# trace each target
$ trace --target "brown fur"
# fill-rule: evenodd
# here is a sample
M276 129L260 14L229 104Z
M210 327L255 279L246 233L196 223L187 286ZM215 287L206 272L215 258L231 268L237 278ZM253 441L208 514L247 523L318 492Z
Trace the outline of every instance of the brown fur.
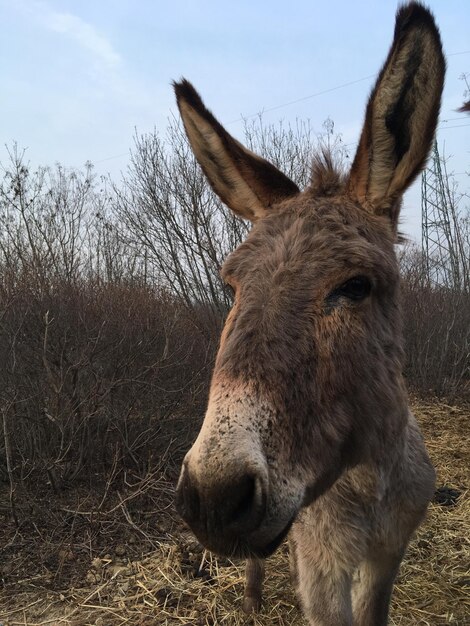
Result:
M258 609L261 599L262 557L272 553L289 532L292 566L304 612L311 626L385 626L393 582L410 536L423 517L434 489L434 474L415 420L410 412L402 376L403 356L398 267L394 247L401 195L425 163L437 121L445 65L439 35L430 12L414 2L399 9L393 45L370 98L359 148L348 177L336 172L328 155L315 161L311 187L302 193L272 166L245 149L220 126L188 82L176 86L178 102L191 145L215 190L232 209L255 223L245 241L227 259L221 273L235 291L235 301L225 325L214 370L207 413L198 438L185 459L177 490L177 507L203 544L218 553L249 557L244 610Z
M331 153L324 148L321 153L313 156L312 167L312 171L310 189L311 193L315 196L321 197L338 195L344 185L344 175L338 170L333 161Z

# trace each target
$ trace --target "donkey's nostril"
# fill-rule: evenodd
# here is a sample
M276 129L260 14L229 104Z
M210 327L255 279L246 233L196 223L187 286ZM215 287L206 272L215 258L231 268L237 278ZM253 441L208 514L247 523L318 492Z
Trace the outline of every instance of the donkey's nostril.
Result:
M247 474L240 476L225 477L225 479L201 485L192 477L188 467L184 465L176 492L176 507L179 513L190 526L197 536L206 540L227 535L245 535L259 528L266 513L267 492L262 475L252 474Z
M230 486L230 490L227 490L226 500L223 507L223 515L224 521L233 532L244 533L255 530L260 525L265 513L266 500L265 491L262 482L257 476L245 475Z
M226 510L226 514L228 517L227 522L234 524L239 523L243 523L244 520L251 515L252 508L256 489L256 481L254 477L250 476L244 476L238 485L234 485L232 493L232 498L229 502Z

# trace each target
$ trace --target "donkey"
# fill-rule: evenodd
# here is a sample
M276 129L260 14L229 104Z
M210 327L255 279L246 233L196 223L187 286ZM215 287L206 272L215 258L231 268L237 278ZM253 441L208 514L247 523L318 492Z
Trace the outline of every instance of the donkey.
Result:
M357 152L348 175L337 172L328 153L314 159L311 186L304 191L274 166L248 150L231 137L205 106L192 85L185 80L174 84L179 109L191 147L215 192L232 211L254 224L244 242L227 257L221 271L223 279L234 289L234 303L223 329L211 384L207 411L200 433L184 460L176 492L177 509L204 546L218 554L250 558L248 601L258 596L263 558L275 551L288 533L296 586L305 616L312 626L386 625L393 583L411 535L422 520L434 490L435 475L414 416L410 411L402 373L403 357L399 270L394 249L402 194L425 165L436 127L445 71L440 35L431 13L417 1L398 8L393 44L369 98Z

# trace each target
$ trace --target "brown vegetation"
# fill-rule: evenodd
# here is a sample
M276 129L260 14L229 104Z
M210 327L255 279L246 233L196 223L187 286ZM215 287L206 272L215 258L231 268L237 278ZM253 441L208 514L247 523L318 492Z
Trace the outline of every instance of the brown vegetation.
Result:
M247 226L231 217L206 187L176 126L164 142L155 134L137 138L132 163L120 186L96 179L90 166L79 172L57 167L30 171L23 155L13 149L0 186L0 537L0 621L6 624L193 624L240 623L239 600L242 593L242 568L205 557L201 578L194 579L193 572L203 555L193 552L172 516L173 485L181 458L199 426L205 407L208 381L221 324L232 298L217 275L220 262L245 231ZM449 398L451 405L421 405L418 411L432 457L439 471L439 481L462 491L455 507L432 506L429 522L413 544L397 589L393 624L463 624L468 606L468 542L470 515L468 507L468 410L457 405L470 393L470 295L456 284L437 284L429 279L427 258L407 247L402 258L408 383L421 396ZM266 128L256 124L247 128L247 143L304 186L313 145L317 142L309 126ZM285 559L280 551L268 569L265 611L255 623L293 624L300 619L287 586ZM416 607L415 614L400 614L401 594L407 595L406 608Z

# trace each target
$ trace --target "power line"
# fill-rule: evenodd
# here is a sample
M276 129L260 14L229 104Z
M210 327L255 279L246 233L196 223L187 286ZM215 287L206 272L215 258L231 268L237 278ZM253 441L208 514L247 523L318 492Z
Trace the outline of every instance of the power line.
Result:
M97 164L114 159L129 155L129 151L127 151L127 152L112 156L104 158L94 162L96 164Z
M462 120L462 115L458 116L460 117L450 118L446 118L441 120L440 123L441 124L447 123L451 121L457 121Z
M268 108L264 108L257 113L244 116L228 122L226 124L231 124L255 117L257 117L260 113L264 113L274 111L284 107L288 106L332 92L348 86L350 86L364 81L372 78L376 75L374 74L352 81L338 85L328 89L281 104Z
M228 122L226 124L231 124L255 117L262 113L270 112L287 106L323 95L345 87L353 85L375 77L377 73L352 81L338 85L322 91L290 101L268 108L263 108L257 113L246 116L244 116ZM470 50L451 53L447 55L449 57L459 55L470 54Z
M461 125L445 126L439 126L439 129L444 130L455 128L459 128L466 127L470 126L470 124L465 124Z

